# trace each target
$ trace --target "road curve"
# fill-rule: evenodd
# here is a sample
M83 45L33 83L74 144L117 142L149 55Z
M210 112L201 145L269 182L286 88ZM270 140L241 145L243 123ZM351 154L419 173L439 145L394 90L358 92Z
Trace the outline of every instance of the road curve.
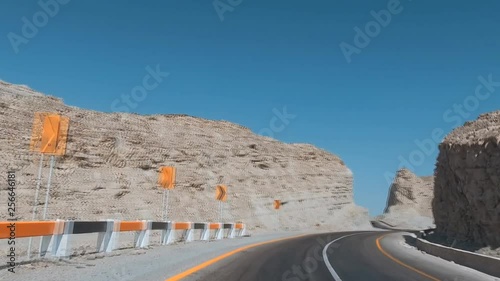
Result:
M229 281L238 280L281 281L323 281L327 280L342 281L386 281L417 280L434 281L499 280L473 270L453 264L423 253L404 245L404 239L411 239L409 234L389 232L347 232L339 233L309 235L248 248L228 256L206 266L199 266L185 278L170 278L166 280L193 280L216 281L222 280Z

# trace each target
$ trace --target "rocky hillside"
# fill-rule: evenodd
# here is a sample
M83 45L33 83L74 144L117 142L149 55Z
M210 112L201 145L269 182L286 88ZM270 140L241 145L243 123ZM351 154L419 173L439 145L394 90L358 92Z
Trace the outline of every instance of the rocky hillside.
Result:
M394 206L401 206L414 209L422 216L432 217L432 205L431 207L434 189L433 185L434 183L434 176L423 177L419 177L407 169L400 169L397 173L393 183L390 188L387 204L386 208L384 212L389 212L389 209Z
M156 186L158 167L164 165L177 167L177 186L171 193L169 219L187 221L215 221L218 217L218 201L214 200L216 184L223 183L229 187L229 200L224 206L224 217L226 221L244 221L254 230L273 229L277 219L271 203L276 199L289 202L280 213L281 226L291 229L302 229L310 227L330 229L368 223L367 212L353 205L353 175L340 159L336 156L307 144L285 144L272 139L256 135L246 128L224 121L212 121L188 116L170 115L143 116L123 113L101 113L67 106L59 99L43 95L26 87L0 82L0 126L2 133L0 137L0 165L5 176L7 169L17 171L18 183L17 197L18 205L17 214L21 220L31 219L38 162L41 156L28 152L34 112L56 112L71 118L66 156L57 159L47 218L96 220L109 218L126 219L161 219L162 191ZM48 171L48 161L45 161L43 186L39 211L42 207ZM6 212L0 212L0 220L6 220ZM3 189L0 193L3 199L7 196Z
M481 115L477 121L467 123L462 127L458 128L448 135L440 146L440 151L436 168L435 197L433 203L433 210L437 227L439 233L457 241L469 241L485 246L500 247L500 115L500 111Z
M432 207L434 176L423 177L419 177L407 169L402 169L398 171L394 180L390 187L386 208L383 215L378 217L378 219L399 228L412 229L421 229L430 228L434 226L433 222Z

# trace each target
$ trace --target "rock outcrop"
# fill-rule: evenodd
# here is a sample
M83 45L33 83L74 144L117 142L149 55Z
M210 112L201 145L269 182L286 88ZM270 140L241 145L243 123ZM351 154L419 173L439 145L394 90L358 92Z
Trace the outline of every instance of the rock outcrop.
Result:
M423 177L419 177L407 169L400 169L397 173L395 178L390 188L386 207L383 214L376 219L387 223L397 228L414 229L422 229L434 227L433 220L432 207L434 176Z
M500 111L482 115L476 121L467 123L462 127L456 129L446 137L439 147L440 152L436 166L436 173L435 194L433 204L433 210L438 233L452 239L471 242L480 245L494 247L500 247L500 117Z
M393 183L390 188L387 204L386 208L384 212L388 212L391 206L400 206L414 209L422 216L432 217L432 201L434 190L433 183L434 185L434 176L419 177L407 169L400 169L397 173Z
M307 144L285 144L269 138L256 135L246 128L224 121L213 121L182 115L160 115L144 116L122 113L103 113L67 106L59 99L43 95L26 87L0 82L0 165L6 175L7 169L16 171L18 180L17 195L17 214L20 220L31 219L39 154L29 152L29 146L34 112L55 112L71 118L66 155L57 159L48 211L48 219L70 219L91 220L113 218L125 220L136 219L161 219L162 191L157 186L158 167L165 165L177 167L177 186L170 194L169 219L180 221L216 221L218 217L218 203L215 199L215 186L220 183L227 184L229 191L228 201L224 206L224 221L244 221L253 230L275 229L276 218L272 205L274 198L288 202L280 212L281 228L300 229L312 228L335 229L340 225L347 227L352 226L351 221L368 225L368 214L353 204L353 174L338 157ZM48 171L48 161L45 161L39 211L42 207ZM6 220L6 212L0 212L0 220ZM1 190L2 197L6 198L5 190Z

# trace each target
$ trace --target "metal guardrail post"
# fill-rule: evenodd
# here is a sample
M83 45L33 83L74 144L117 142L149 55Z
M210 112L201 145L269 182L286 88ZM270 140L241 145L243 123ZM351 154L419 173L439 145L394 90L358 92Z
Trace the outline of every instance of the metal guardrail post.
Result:
M142 220L143 225L143 229L140 231L136 232L135 239L134 243L136 248L146 248L149 246L151 230L152 228L152 221Z
M175 240L175 230L174 228L175 222L167 222L166 227L163 231L162 229L162 235L161 244L163 245L167 245L173 243Z
M65 258L70 256L71 254L71 243L72 237L71 237L73 233L74 221L65 221L64 224L64 229L63 234L53 236L52 245L52 256L61 258Z
M191 242L195 239L193 237L194 227L194 223L190 223L190 228L186 230L184 235L184 239L186 243Z
M229 231L228 238L232 239L235 238L236 233L235 224L233 223L231 223L231 227Z
M220 240L224 238L224 225L221 223L219 223L219 230L218 228L215 235L215 239L217 240Z
M208 223L204 223L204 229L202 230L200 240L205 241L209 241L210 239L210 224Z

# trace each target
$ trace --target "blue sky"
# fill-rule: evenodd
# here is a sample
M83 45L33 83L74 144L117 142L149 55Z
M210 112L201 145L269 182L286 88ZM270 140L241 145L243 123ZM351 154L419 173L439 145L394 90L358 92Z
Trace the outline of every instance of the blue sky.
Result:
M123 108L121 97L142 85L148 66L170 74L158 80L151 80L144 99L124 108L142 114L162 113L167 114L179 113L219 120L227 120L247 126L257 133L270 126L276 108L297 116L282 129L273 133L274 137L285 142L310 143L340 156L355 174L355 203L368 208L373 215L380 213L385 205L388 187L386 175L394 172L406 160L418 175L429 175L433 173L437 152L431 140L434 131L437 139L458 124L476 118L478 114L498 109L500 102L500 86L482 86L479 91L481 99L475 96L481 75L486 80L500 81L500 16L500 2L491 0L477 2L463 1L366 1L328 0L308 1L221 0L214 5L214 1L113 1L41 0L50 4L46 10L36 1L3 0L0 7L0 79L13 83L26 84L39 91L63 98L67 104L107 112ZM357 26L365 34L367 25L372 29L369 41L355 40ZM391 20L375 24L371 10L381 15L391 14ZM342 42L358 50L347 59L340 47ZM416 145L415 140L429 144L429 151ZM35 25L36 31L23 27L31 24Z

